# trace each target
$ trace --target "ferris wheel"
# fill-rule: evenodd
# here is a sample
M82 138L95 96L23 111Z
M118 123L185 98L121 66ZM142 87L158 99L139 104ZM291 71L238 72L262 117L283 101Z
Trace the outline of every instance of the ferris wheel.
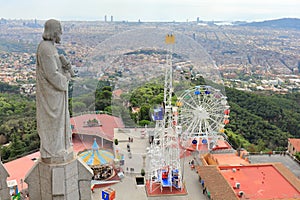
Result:
M219 90L214 88L210 86L200 85L185 91L178 99L177 104L179 108L178 115L178 126L181 130L181 138L183 146L189 146L189 142L192 140L193 144L197 143L201 143L205 145L208 145L208 149L212 149L216 144L217 137L220 132L224 132L224 128L225 124L229 123L229 107L225 96Z

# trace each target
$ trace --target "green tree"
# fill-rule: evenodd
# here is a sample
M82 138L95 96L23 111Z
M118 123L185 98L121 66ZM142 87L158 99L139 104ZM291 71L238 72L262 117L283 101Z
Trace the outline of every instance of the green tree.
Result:
M152 123L148 120L142 120L140 121L139 122L139 126L144 127L146 126L144 125L149 125Z
M25 144L15 132L14 135L13 133L11 137L10 152L10 158L13 158L22 154L26 152L25 149L26 151L25 146Z
M0 104L3 105L0 109L2 109L0 113L0 127L1 143L6 142L6 146L1 148L2 159L5 160L14 158L18 156L31 150L39 149L39 138L36 129L36 124L35 103L33 99L16 94L6 94L0 93Z
M0 81L0 93L4 93L19 94L20 92L20 88L18 86L10 85L6 83Z
M100 90L96 90L96 94L94 95L96 96L95 103L95 109L98 110L105 110L106 107L111 106L112 98L112 87L110 86L105 86Z
M140 107L139 116L139 121L143 120L147 120L149 121L151 120L150 115L150 105L148 104L144 104Z
M295 155L296 159L300 161L300 152L297 152Z
M78 113L86 111L87 107L86 109L86 104L82 102L73 102L72 108L73 106L73 111L74 113Z

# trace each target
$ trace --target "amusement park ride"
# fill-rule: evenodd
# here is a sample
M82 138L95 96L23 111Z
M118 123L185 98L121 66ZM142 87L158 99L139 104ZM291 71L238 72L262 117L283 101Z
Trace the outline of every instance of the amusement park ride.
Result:
M163 106L154 109L153 119L156 123L153 140L151 142L151 146L148 153L149 155L149 190L151 192L160 188L161 192L166 188L170 188L171 193L173 188L182 191L184 188L180 159L180 150L184 151L190 148L196 151L200 151L199 145L206 147L206 151L213 150L217 145L219 134L224 132L224 127L229 121L229 107L227 104L226 97L219 90L209 86L197 86L186 91L178 98L175 107L171 103L172 93L174 92L173 85L172 53L175 42L175 35L167 34L165 42L172 49L167 56L164 89L164 99Z
M178 122L182 131L180 139L182 146L186 148L192 145L196 150L201 151L213 150L217 149L217 143L220 137L220 133L224 133L224 126L229 123L229 115L230 111L227 102L226 97L219 90L214 88L210 86L205 86L201 85L187 90L178 98L177 105L179 108L180 113L179 117Z
M171 191L173 187L183 190L183 187L181 174L180 159L180 151L178 139L178 132L175 131L174 126L175 122L173 122L173 113L177 112L177 108L172 106L171 101L173 91L172 80L172 53L167 56L167 65L165 74L164 97L164 108L158 108L154 114L154 119L156 123L154 134L154 136L149 153L150 158L149 169L150 192L152 192L155 186L160 185L161 192L165 187L169 187ZM174 45L175 41L175 35L166 35L166 45Z

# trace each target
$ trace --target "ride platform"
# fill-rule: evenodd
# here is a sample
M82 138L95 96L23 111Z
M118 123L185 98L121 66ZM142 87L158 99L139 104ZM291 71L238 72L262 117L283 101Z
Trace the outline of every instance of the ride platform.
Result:
M153 183L152 186L152 191L151 193L150 186L150 181L148 180L146 180L146 186L145 184L147 196L149 197L166 196L177 196L186 195L188 194L186 188L184 184L183 185L183 189L179 188L171 187L173 188L167 187L163 187L162 191L161 188L161 183Z

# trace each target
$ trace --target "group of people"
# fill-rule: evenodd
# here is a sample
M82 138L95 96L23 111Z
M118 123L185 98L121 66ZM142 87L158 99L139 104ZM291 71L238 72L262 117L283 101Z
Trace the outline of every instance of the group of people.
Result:
M169 174L169 165L167 168L162 171L162 179L167 179Z
M189 165L193 171L194 167L195 169L195 162L193 158L189 163Z
M133 142L133 138L132 137L128 137L128 142L132 142L131 143Z
M113 172L113 167L111 166L102 166L98 168L93 168L94 175L92 179L95 180L104 180L112 176Z

